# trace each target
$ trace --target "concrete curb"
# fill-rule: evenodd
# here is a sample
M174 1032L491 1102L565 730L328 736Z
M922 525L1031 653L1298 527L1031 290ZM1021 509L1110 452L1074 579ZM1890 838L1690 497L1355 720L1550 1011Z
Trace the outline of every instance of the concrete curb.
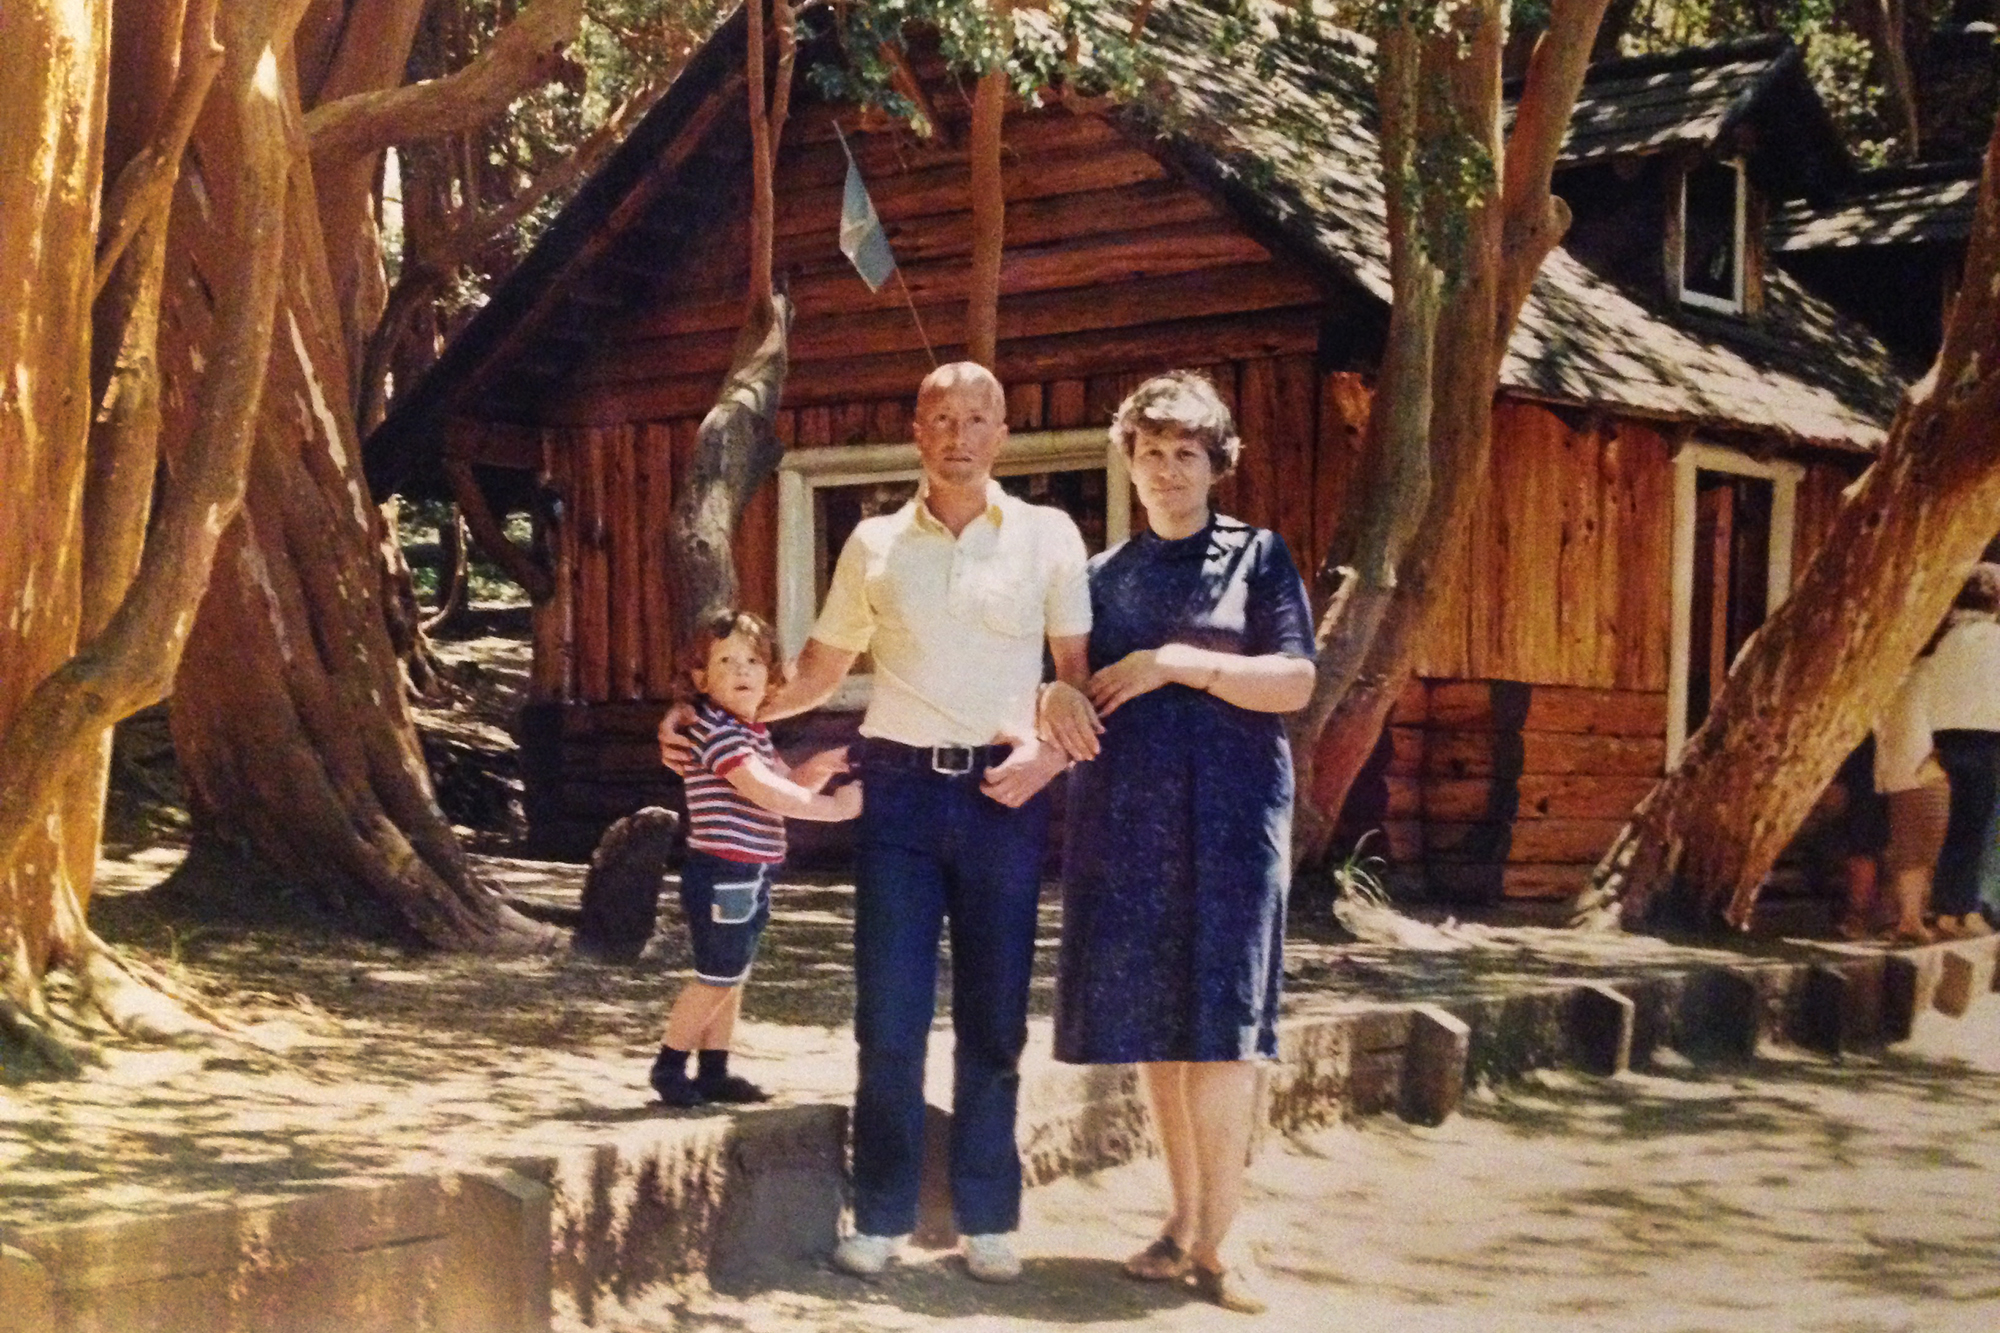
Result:
M834 1243L845 1195L846 1107L823 1104L752 1110L735 1116L637 1120L611 1140L383 1185L332 1190L282 1205L15 1232L0 1249L0 1333L208 1333L310 1333L357 1328L465 1333L542 1333L554 1320L592 1326L657 1286L701 1277L722 1290L754 1289L773 1269L826 1254ZM1766 1043L1796 1044L1834 1057L1908 1038L1915 1016L1931 1007L1962 1014L1975 994L1995 986L2000 936L1894 952L1826 944L1790 961L1749 960L1607 980L1559 981L1432 1003L1353 1003L1288 1019L1262 1085L1266 1134L1392 1111L1420 1124L1438 1124L1456 1109L1466 1087L1556 1066L1614 1077L1671 1049L1702 1061L1747 1061ZM1137 1075L1131 1068L1059 1066L1041 1054L1023 1068L1019 1132L1027 1181L1036 1185L1130 1161L1153 1151ZM919 1230L940 1245L952 1240L938 1152ZM941 1136L949 1116L934 1111L929 1129Z

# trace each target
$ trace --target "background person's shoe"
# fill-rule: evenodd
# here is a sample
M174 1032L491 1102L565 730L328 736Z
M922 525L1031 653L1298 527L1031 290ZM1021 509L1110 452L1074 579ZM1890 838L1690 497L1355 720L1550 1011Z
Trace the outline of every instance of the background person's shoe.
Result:
M977 1280L993 1283L1005 1283L1015 1281L1022 1273L1022 1265L1012 1247L1009 1235L1005 1233L987 1233L963 1236L962 1249L968 1273Z
M899 1253L905 1238L900 1236L879 1236L857 1233L842 1240L831 1256L833 1266L843 1272L860 1277L879 1276Z
M1132 1278L1143 1281L1169 1281L1185 1276L1193 1261L1184 1248L1171 1235L1161 1235L1143 1249L1124 1261L1123 1271Z

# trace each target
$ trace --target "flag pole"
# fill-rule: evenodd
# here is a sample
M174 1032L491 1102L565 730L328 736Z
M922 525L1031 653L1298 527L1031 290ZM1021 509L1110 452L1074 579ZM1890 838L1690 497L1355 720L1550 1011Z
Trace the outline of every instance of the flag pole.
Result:
M902 291L914 324L934 369L938 366L938 359L920 318L911 293L899 264L895 271L898 284Z

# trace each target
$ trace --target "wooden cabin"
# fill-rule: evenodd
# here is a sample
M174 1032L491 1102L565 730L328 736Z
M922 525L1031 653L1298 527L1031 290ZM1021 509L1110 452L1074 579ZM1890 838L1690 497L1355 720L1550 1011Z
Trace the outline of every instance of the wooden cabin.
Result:
M1538 284L1501 377L1491 494L1423 655L1422 671L1349 808L1350 823L1380 825L1400 878L1461 900L1546 899L1573 889L1705 707L1710 684L1801 565L1887 421L1898 386L1880 343L1746 250L1741 270L1757 294L1736 311L1695 310L1558 251ZM1202 366L1234 405L1246 444L1242 468L1223 485L1222 509L1280 531L1309 572L1326 548L1355 470L1386 319L1387 249L1365 41L1342 37L1281 63L1273 78L1218 54L1213 15L1192 0L1161 0L1148 39L1170 71L1153 105L1050 104L1008 113L1007 222L998 358L1014 433L1004 483L1075 513L1093 548L1125 536L1135 507L1104 430L1116 402L1144 376L1172 367ZM497 506L529 509L555 592L536 607L532 698L520 726L531 827L543 848L575 855L619 814L672 795L651 738L670 680L664 526L670 492L726 365L743 290L746 169L741 15L726 24L367 445L376 489L433 486L441 457L469 460ZM802 644L838 545L859 517L902 502L918 473L908 427L914 386L937 357L960 355L970 239L963 92L918 62L941 133L932 141L813 95L804 69L833 52L808 47L778 166L777 262L798 307L780 429L788 454L745 518L736 547L746 602L775 618L788 651ZM845 129L922 319L921 334L896 283L871 294L836 248L844 159L834 126ZM851 735L855 714L835 711L810 724L817 736ZM1756 157L1788 146L1727 141L1705 150ZM861 679L837 703L851 711L867 689ZM1591 158L1618 180L1623 157Z

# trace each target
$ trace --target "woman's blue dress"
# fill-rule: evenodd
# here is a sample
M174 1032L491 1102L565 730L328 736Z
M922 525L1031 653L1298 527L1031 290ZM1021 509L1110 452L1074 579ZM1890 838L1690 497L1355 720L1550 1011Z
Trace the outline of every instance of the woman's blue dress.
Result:
M1281 716L1241 709L1201 690L1170 684L1127 702L1105 718L1101 754L1070 773L1055 1033L1056 1058L1073 1063L1220 1061L1275 1055L1293 792L1290 753ZM1199 534L1172 541L1144 532L1092 560L1089 573L1093 615L1088 657L1093 672L1136 651L1175 642L1236 654L1313 656L1312 626L1305 587L1279 536L1217 515Z

